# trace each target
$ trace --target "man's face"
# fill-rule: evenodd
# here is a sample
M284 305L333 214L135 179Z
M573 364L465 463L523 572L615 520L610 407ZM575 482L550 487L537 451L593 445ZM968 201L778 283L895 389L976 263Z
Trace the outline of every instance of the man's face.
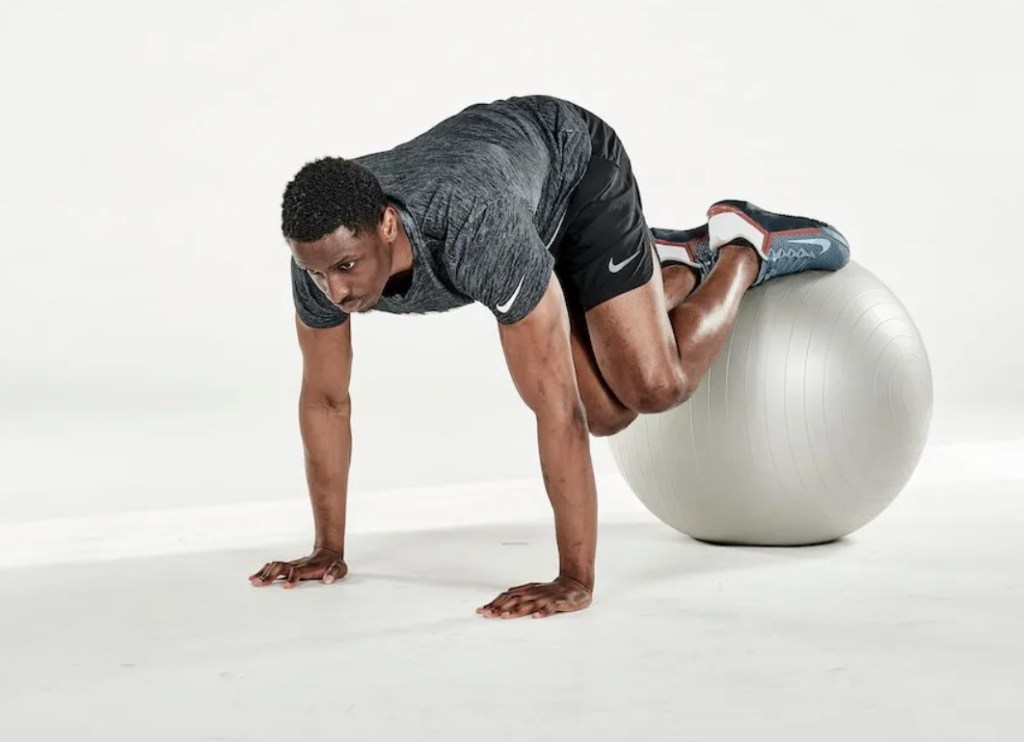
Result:
M391 254L388 248L387 231L392 214L386 213L383 222L371 230L364 230L356 235L343 226L315 242L288 241L297 265L309 273L316 284L332 303L349 313L368 311L378 302L391 271Z

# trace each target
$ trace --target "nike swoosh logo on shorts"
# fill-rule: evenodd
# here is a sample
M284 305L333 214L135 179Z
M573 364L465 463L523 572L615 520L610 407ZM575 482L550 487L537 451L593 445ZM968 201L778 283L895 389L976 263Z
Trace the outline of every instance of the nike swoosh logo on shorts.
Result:
M509 299L504 305L500 304L496 305L497 310L502 313L507 313L515 301L522 287L525 277L525 275L520 281L515 291Z
M617 273L621 270L629 263L641 254L642 250L636 252L620 263L616 264L613 258L609 258L608 270L613 273Z
M819 245L822 249L820 254L823 254L830 248L831 244L829 240L820 238L810 238L806 239L797 239L791 240L792 243L809 244Z

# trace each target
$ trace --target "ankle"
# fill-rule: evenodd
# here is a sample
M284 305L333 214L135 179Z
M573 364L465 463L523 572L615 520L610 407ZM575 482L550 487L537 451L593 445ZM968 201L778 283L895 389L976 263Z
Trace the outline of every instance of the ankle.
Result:
M718 263L723 263L734 266L736 270L749 273L751 284L755 280L760 271L761 258L756 249L745 240L738 240L719 247Z
M733 250L749 252L759 257L756 249L748 240L739 237L718 248L718 251Z
M700 278L698 270L691 266L676 263L662 266L662 281L667 307L669 311L683 301L700 284Z
M760 256L756 249L746 240L740 239L719 247L719 261L724 257L729 256L733 259L749 262L756 266L760 264Z

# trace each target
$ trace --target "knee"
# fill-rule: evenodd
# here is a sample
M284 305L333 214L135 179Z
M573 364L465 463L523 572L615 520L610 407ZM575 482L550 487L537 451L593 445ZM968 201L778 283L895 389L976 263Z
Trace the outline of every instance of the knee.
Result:
M625 429L638 417L638 413L630 409L622 409L617 411L605 414L593 416L588 416L588 427L591 434L596 437L606 437L614 435Z
M622 401L638 413L649 414L664 412L686 402L696 390L696 381L692 381L684 372L680 371L673 373L665 373L638 380L631 392Z

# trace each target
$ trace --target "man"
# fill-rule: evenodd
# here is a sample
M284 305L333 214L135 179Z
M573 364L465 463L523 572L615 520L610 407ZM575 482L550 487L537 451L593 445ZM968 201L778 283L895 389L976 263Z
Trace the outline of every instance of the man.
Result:
M377 310L395 313L438 312L480 301L494 314L508 367L519 395L535 414L543 479L554 511L559 567L555 580L512 587L476 611L486 617L541 617L588 607L595 584L597 506L588 435L610 435L626 427L640 414L661 412L688 400L731 332L746 289L775 276L809 269L837 270L848 262L849 249L841 234L822 222L766 212L744 201L721 201L710 207L708 224L686 231L648 228L628 156L611 126L572 102L546 96L528 96L470 106L421 135L390 150L350 160L329 157L305 165L284 190L281 227L292 253L291 271L298 337L304 365L300 402L300 425L315 526L313 554L294 561L268 563L249 580L260 587L284 578L286 588L314 578L329 584L345 576L345 512L351 445L349 384L352 358L350 314Z

